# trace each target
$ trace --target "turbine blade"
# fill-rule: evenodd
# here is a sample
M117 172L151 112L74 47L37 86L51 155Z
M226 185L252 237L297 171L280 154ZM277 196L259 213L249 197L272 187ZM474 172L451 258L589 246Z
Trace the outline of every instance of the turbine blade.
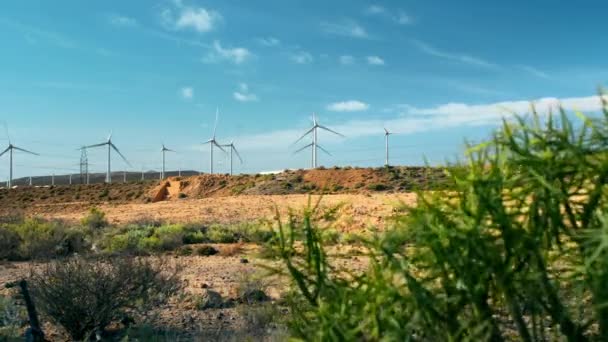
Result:
M241 164L243 164L243 160L237 150L234 146L235 145L231 144L231 147L237 156L240 161Z
M1 153L0 152L0 157L10 150L11 147L10 146L8 147Z
M34 155L39 156L39 154L34 152L32 152L28 150L23 149L15 146L13 146L13 149L23 152Z
M113 131L111 130L108 136L107 142L108 140L108 142L111 141L111 138L113 134Z
M384 127L385 134L388 134L386 135L390 134L388 130L385 128Z
M104 142L104 143L95 144L95 145L84 146L83 148L85 149L99 147L104 146L108 144L108 142Z
M329 155L332 156L332 154L324 148L321 146L317 144L317 147L324 152Z
M126 158L118 149L113 143L110 143L110 146L116 151L126 164L130 167L132 167L131 163L126 159Z
M325 130L335 134L342 137L346 137L344 135L328 128L324 126L320 125L318 125L318 127Z
M213 132L213 137L215 140L216 135L216 131L218 122L219 114L219 107L216 107L216 115L214 127Z
M218 144L214 139L212 143L221 150L225 153L227 153L225 149L221 146L223 145Z
M295 151L294 154L296 154L300 152L309 147L313 146L313 143L310 143Z
M292 146L298 143L299 142L305 137L313 131L315 127L314 126L305 133L301 136L301 137L291 144L291 146Z

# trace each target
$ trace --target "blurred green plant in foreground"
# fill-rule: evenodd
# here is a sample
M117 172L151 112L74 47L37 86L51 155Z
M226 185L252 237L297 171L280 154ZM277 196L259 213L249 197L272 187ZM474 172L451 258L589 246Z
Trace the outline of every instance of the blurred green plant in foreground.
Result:
M403 209L386 232L366 241L368 263L364 272L335 267L337 257L328 257L322 231L313 223L318 206L310 206L302 218L291 216L286 224L280 224L273 247L285 265L275 270L289 275L294 289L291 300L291 333L303 340L413 341L514 340L530 341L557 340L579 341L594 340L608 341L608 168L608 104L603 96L603 116L592 118L577 113L576 125L564 110L544 117L534 112L530 119L517 118L504 123L491 140L468 149L465 160L445 169L454 187L450 191L420 192L415 206ZM301 243L296 237L305 236Z

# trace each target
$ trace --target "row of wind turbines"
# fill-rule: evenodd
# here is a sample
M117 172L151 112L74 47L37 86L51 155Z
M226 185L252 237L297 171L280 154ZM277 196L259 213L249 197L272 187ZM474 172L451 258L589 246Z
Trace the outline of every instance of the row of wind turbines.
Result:
M330 152L321 146L318 142L318 133L320 129L331 133L337 136L344 137L344 135L321 124L313 112L312 117L313 126L295 141L291 146L295 145L308 136L311 136L311 142L296 150L294 154L298 153L309 148L311 149L311 166L313 169L318 167L318 151L320 150L331 156ZM202 144L209 144L210 150L210 174L214 173L213 167L214 163L214 148L217 147L223 152L229 154L230 162L230 174L233 175L233 152L239 160L242 165L243 161L233 141L228 144L221 144L216 138L216 134L219 115L219 109L216 109L216 114L212 137ZM107 162L106 183L111 183L112 179L111 175L112 151L116 152L120 157L128 166L132 167L131 163L126 158L112 141L112 133L111 131L106 141L100 143L84 146L77 150L107 147ZM13 176L13 152L18 151L32 155L40 156L39 154L25 149L12 144L6 125L6 134L9 143L6 149L0 153L0 157L7 153L9 154L9 178L7 184L9 188L12 186ZM162 155L162 166L160 178L164 180L166 169L166 152L171 152L176 153L176 151L168 148L163 143L160 151ZM384 128L385 144L385 165L389 166L389 135L397 134ZM228 152L223 148L229 148Z

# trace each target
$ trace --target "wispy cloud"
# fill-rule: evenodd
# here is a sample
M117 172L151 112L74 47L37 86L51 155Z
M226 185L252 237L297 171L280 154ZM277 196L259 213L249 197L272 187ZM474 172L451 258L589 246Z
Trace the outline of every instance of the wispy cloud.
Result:
M374 15L377 14L383 14L387 11L386 10L383 6L377 5L370 5L365 9L365 13Z
M53 31L47 30L15 21L3 18L0 18L0 24L23 33L25 38L31 43L43 42L64 48L77 48L78 45L75 41L64 35Z
M189 87L182 87L180 90L180 95L183 99L188 100L190 100L194 98L194 90L193 88L188 86Z
M381 57L377 56L369 56L365 59L367 59L368 64L373 65L380 66L385 64L385 62Z
M204 33L213 30L217 23L221 21L222 17L219 12L201 7L197 7L185 6L182 1L172 1L173 8L166 8L161 11L161 20L164 26L170 29L177 30L192 30L199 33Z
M522 70L528 72L528 73L540 78L549 79L550 79L550 76L546 73L534 67L526 65L518 65L517 67Z
M236 90L233 94L234 99L240 102L251 102L258 101L258 97L254 94L250 92L249 87L246 83L240 83L237 92Z
M66 90L75 91L73 90L82 91L94 91L123 92L127 91L123 88L106 85L97 84L97 83L92 84L78 83L63 81L42 81L40 82L34 82L32 85L35 87L51 89Z
M274 37L262 37L257 39L257 42L261 45L268 47L272 47L280 45L280 40Z
M331 127L351 139L382 134L382 127L389 127L393 130L404 134L408 134L455 127L482 125L500 125L502 117L511 118L513 113L524 114L530 112L530 101L509 101L486 104L449 103L432 107L419 108L402 104L400 113L396 117L384 120L374 119L350 120L340 124L333 123ZM303 132L298 129L286 129L239 137L238 140L252 142L243 148L251 150L283 149L291 143ZM547 113L550 108L554 108L561 103L566 110L580 110L586 112L596 112L602 109L599 96L587 96L589 97L565 98L543 98L532 101L539 113ZM335 138L327 136L326 140L330 142ZM608 96L604 97L608 100Z
M298 64L308 64L313 62L313 56L308 52L304 51L300 51L290 55L290 59L294 62Z
M355 22L351 20L347 20L339 23L333 23L325 22L321 23L321 27L323 31L329 34L356 38L365 39L370 38L370 37L366 30L361 26Z
M349 112L364 111L369 108L369 104L356 100L350 100L328 104L326 108L330 111L341 112Z
M134 27L138 25L138 23L136 19L126 16L118 14L111 14L109 15L108 16L108 21L111 25L119 27Z
M235 64L241 64L253 56L248 49L241 47L227 48L222 46L220 42L216 40L213 44L212 51L207 54L208 55L203 58L203 62L208 63L216 63L225 60L229 61Z
M371 5L366 8L364 12L369 15L376 16L389 20L397 24L402 25L409 25L414 24L414 18L410 14L403 10L389 10L383 6L377 5Z
M452 61L484 68L493 69L501 69L497 64L492 63L480 58L465 54L449 53L436 48L426 43L416 40L412 40L413 44L422 52L429 55L440 58Z
M410 25L414 23L414 19L406 12L402 10L400 10L396 16L395 15L394 19L397 24L404 25Z
M349 55L343 55L339 57L339 60L340 64L345 65L352 65L355 63L355 59L353 56Z

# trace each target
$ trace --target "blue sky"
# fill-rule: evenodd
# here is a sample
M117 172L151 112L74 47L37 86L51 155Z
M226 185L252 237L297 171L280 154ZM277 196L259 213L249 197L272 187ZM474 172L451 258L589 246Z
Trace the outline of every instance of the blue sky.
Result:
M235 170L245 172L309 167L309 152L293 155L298 146L289 146L309 127L311 113L316 112L322 123L346 135L344 139L321 133L320 142L334 156L320 155L320 165L382 165L384 153L383 126L400 133L391 137L393 164L439 163L458 154L465 139L476 141L486 137L505 114L505 108L525 113L529 101L539 101L540 108L548 108L559 100L567 107L593 112L599 108L595 87L608 84L605 1L376 1L216 0L48 1L3 1L0 13L0 40L4 46L0 55L0 120L6 121L14 144L41 153L41 157L15 155L16 177L78 170L79 146L102 142L112 129L115 142L133 165L129 170L160 169L160 143L180 152L167 158L168 168L209 170L208 149L199 144L210 137L217 106L220 111L218 141L233 141L246 162ZM103 150L89 151L92 171L105 170ZM8 160L4 155L0 160L0 180L8 176ZM226 158L217 156L215 170L226 171ZM117 157L113 164L115 170L127 168Z

